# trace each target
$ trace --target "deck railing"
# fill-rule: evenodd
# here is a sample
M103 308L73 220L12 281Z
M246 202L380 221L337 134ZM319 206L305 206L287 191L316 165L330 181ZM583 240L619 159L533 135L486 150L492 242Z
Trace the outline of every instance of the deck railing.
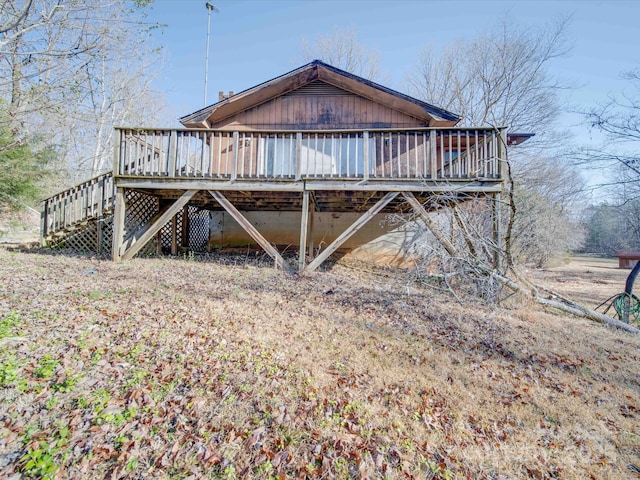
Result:
M118 129L119 143L116 150L115 175L132 177L199 178L237 180L265 179L270 180L337 179L364 179L453 180L500 179L503 148L503 137L499 129L426 128L414 130L326 131L260 131L252 132L209 130L166 130Z
M99 218L113 208L115 192L112 172L110 172L93 178L48 198L43 201L42 218L42 234L43 238L90 219Z

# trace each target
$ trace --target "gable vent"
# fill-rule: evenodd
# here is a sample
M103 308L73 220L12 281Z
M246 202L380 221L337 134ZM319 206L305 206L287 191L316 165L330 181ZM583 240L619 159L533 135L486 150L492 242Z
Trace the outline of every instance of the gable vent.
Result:
M351 95L351 93L339 88L324 82L320 81L315 81L309 84L285 94L285 96L315 95Z

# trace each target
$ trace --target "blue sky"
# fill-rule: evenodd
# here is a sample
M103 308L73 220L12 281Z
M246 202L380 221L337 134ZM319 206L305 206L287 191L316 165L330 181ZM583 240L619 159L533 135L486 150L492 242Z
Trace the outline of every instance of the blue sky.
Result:
M300 58L303 39L311 43L320 35L329 35L335 30L353 29L363 46L376 50L387 86L406 92L405 77L415 63L421 49L430 45L437 48L459 39L471 38L505 14L520 26L536 28L562 15L572 15L567 34L573 47L568 56L550 65L550 70L577 88L565 93L568 104L587 107L605 101L609 92L620 92L624 85L619 73L640 66L639 41L640 1L484 1L302 0L212 0L221 13L212 13L207 104L215 103L219 90L239 92L289 71L304 63ZM165 49L165 67L154 88L164 92L177 117L185 115L203 107L204 70L207 26L207 11L204 0L155 0L148 20L167 25L155 38ZM575 127L576 135L586 138L589 134L586 127ZM575 116L567 115L564 121L568 126L580 120Z

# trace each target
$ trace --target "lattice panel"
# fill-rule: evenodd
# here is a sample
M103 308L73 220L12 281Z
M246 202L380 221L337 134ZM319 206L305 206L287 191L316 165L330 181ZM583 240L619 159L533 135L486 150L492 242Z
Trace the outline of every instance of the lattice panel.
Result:
M172 244L172 230L173 218L161 229L161 235L162 249L163 253L170 253ZM180 247L182 240L182 236L183 214L184 210L182 210L176 214L176 221L177 243Z
M159 211L159 203L157 198L139 192L128 190L126 196L125 236L125 238L149 222Z
M106 256L110 256L112 251L113 229L113 214L111 213L108 217L104 218L101 222L98 222L102 229L102 254Z
M126 239L149 222L159 211L159 202L157 198L137 191L128 190L126 193L126 204L125 229L124 238ZM157 245L155 241L150 241L138 252L137 256L151 256L156 254Z
M209 212L205 210L200 210L190 205L189 210L189 249L195 252L207 252L210 238L210 219Z
M102 220L91 220L60 237L56 237L49 240L49 247L54 248L68 248L76 251L99 253L106 257L111 256L113 231L113 211L109 211ZM126 200L127 209L125 219L125 238L132 234L145 225L159 212L161 202L155 197L132 191L127 191ZM209 244L209 212L189 204L188 209L188 250L196 252L206 252ZM160 231L162 252L168 255L171 251L172 233L172 223L170 220ZM157 252L158 243L155 239L148 242L138 254L138 256L154 256ZM176 226L178 246L182 245L182 233L184 218L184 208L176 216ZM101 248L97 248L100 240Z
M82 252L97 252L97 227L95 222L89 222L84 225L76 227L73 231L67 232L64 236L51 239L49 245L52 248L58 248L62 249L66 248Z
M208 247L209 239L209 212L190 205L188 207L188 228L189 230L187 234L188 242L187 248L191 251L196 252L206 252ZM162 252L168 254L171 252L172 238L172 223L170 220L161 230ZM180 248L182 245L182 232L184 221L184 208L176 216L176 221L177 243Z

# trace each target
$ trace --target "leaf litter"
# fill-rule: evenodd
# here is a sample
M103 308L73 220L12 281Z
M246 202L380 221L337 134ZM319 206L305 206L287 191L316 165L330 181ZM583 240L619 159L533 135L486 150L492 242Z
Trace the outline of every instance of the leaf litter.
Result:
M461 305L412 281L411 272L371 267L345 266L294 278L255 262L190 261L167 259L136 259L119 265L89 257L0 250L0 409L0 478L363 478L504 478L632 478L640 460L638 339L583 321L546 313L531 305Z

